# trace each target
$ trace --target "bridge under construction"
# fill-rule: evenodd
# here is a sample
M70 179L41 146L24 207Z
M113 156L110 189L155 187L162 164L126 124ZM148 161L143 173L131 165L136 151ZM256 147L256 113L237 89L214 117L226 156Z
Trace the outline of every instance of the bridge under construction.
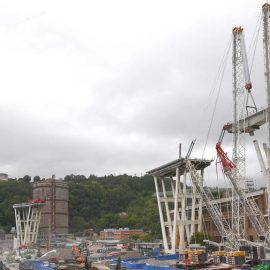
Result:
M266 98L266 106L262 109L257 108L252 91L252 85L245 42L244 31L242 27L233 27L231 40L232 56L232 74L233 120L229 122L225 119L220 136L216 142L217 161L230 185L230 189L225 197L218 199L214 197L213 189L205 185L204 170L211 165L212 160L189 158L195 142L192 143L185 158L180 154L178 159L148 171L154 178L162 233L165 251L172 254L179 250L184 250L191 239L198 232L203 232L207 235L206 216L210 218L220 237L214 241L205 240L222 249L233 251L240 250L243 245L255 247L260 247L270 251L270 112L270 4L266 3L262 6L261 21L258 32L262 25L263 35L264 67ZM245 139L248 134L254 137L254 145L259 163L265 180L266 191L255 191L252 181L246 175L246 146ZM223 150L222 142L225 134L229 134L233 138L232 157L228 157L227 153ZM256 131L266 124L267 142L261 147L256 137ZM229 211L224 211L224 202L229 209ZM248 230L249 226L252 232ZM252 64L254 59L251 59Z

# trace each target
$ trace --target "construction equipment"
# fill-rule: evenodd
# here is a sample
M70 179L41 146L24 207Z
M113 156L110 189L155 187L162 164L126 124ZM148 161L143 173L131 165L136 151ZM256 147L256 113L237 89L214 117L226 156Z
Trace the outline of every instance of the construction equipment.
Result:
M245 211L246 216L248 217L255 229L260 239L261 240L265 241L268 246L270 246L270 242L269 227L265 220L263 215L257 205L253 197L248 198L243 187L235 180L234 176L237 169L235 165L228 157L221 147L221 145L225 130L223 129L218 142L216 145L216 149L219 161L222 166L222 169L224 173L230 181L235 191L239 197L240 203Z
M223 215L219 205L212 203L214 199L213 195L211 191L208 187L203 187L201 183L202 183L201 175L199 175L194 165L187 158L186 162L186 166L191 175L191 179L197 190L200 194L204 203L220 235L223 237L224 245L227 249L232 250L237 250L239 246L238 238L236 234L233 233L226 219Z
M82 242L77 246L72 246L72 252L75 256L76 261L80 264L80 268L86 268L87 265L88 267L87 256L89 255L88 252L88 244L86 242Z
M234 172L234 178L238 183L238 184L247 189L246 168L246 155L245 134L240 131L239 127L239 121L247 116L251 113L257 112L257 108L251 91L252 87L245 44L244 31L243 27L235 27L232 32L233 38L232 66L233 84L233 124L235 128L235 132L233 132L233 152L232 159L237 168ZM245 211L241 210L238 196L232 188L232 230L239 235L244 235L245 219Z

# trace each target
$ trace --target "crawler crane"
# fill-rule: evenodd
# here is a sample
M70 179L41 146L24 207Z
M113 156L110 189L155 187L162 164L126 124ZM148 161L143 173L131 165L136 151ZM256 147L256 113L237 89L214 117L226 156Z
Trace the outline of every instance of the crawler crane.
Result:
M265 220L263 215L254 199L252 197L248 198L246 193L243 187L235 180L234 176L237 172L237 169L235 165L228 157L221 147L222 140L226 129L226 125L222 130L218 143L216 145L216 149L219 161L221 163L222 169L224 173L230 181L233 186L235 191L239 197L240 205L245 209L245 213L254 227L260 239L266 243L269 248L270 246L270 242L269 227Z
M213 203L214 199L214 198L211 191L208 187L203 187L202 182L201 175L199 175L196 169L192 163L187 158L186 163L187 168L190 173L191 177L191 179L197 190L200 194L205 205L219 233L223 238L224 243L225 247L229 250L236 250L238 249L240 244L238 240L239 239L237 235L233 233L226 219L223 215L219 205Z

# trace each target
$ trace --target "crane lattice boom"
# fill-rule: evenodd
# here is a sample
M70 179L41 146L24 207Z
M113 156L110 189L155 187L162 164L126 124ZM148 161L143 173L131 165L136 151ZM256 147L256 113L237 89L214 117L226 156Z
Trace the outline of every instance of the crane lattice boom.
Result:
M225 241L225 245L228 249L235 250L239 247L239 243L236 235L232 232L228 223L226 219L223 215L219 205L215 204L214 205L211 201L215 200L209 188L205 187L202 186L201 176L198 173L196 169L192 163L188 160L187 159L186 164L187 168L190 173L191 177L191 179L197 190L200 194L205 205L218 231Z
M253 197L247 198L245 191L238 183L234 178L235 172L237 169L227 156L221 147L220 141L216 146L217 153L223 170L225 174L229 179L233 186L235 191L239 197L240 202L246 212L246 216L248 217L255 229L257 234L261 239L266 241L267 245L270 246L270 240L269 229L268 225L265 220L263 215Z

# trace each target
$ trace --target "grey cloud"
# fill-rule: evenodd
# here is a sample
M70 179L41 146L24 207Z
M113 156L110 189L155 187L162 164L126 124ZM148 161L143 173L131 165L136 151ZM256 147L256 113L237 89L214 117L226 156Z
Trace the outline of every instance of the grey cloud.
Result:
M247 37L251 37L251 29L256 17L254 3L243 1L238 4L231 2L213 6L211 1L198 5L196 10L188 3L179 5L178 0L170 4L154 1L148 4L138 2L130 7L125 2L126 13L117 9L119 2L109 5L116 13L104 9L103 5L83 2L74 6L69 3L65 4L65 10L59 4L49 3L40 8L34 5L31 12L20 7L16 12L5 12L0 16L3 23L0 29L3 37L0 47L2 51L0 68L3 75L0 85L2 93L0 123L3 130L0 145L3 154L0 158L0 169L6 171L12 176L19 177L26 173L48 176L55 172L60 178L69 173L97 174L114 173L135 173L139 174L176 158L178 154L178 143L183 142L183 154L187 151L190 141L194 138L198 138L192 156L200 157L203 150L215 99L216 92L209 96L212 84L232 28L240 21L246 23ZM229 60L211 132L209 138L205 158L211 158L215 156L214 148L223 124L232 119L231 69ZM259 105L265 104L264 93L262 53L256 55L253 69L254 87L254 94ZM17 24L24 19L45 11L44 15L21 24ZM225 135L224 148L231 149L231 135ZM209 181L215 183L215 169L213 165L209 171ZM250 171L260 170L255 165L256 157L252 154ZM253 20L247 19L243 11L243 2L248 14L252 14ZM252 142L248 141L248 149L252 149ZM258 44L258 50L262 51L262 44ZM98 15L102 11L103 16Z

